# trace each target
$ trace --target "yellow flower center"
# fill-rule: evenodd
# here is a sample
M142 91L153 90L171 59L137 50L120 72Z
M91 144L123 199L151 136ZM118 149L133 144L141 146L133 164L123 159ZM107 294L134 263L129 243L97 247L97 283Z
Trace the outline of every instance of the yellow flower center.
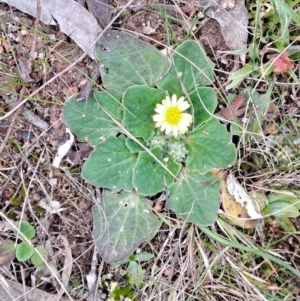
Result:
M179 108L174 106L169 108L168 108L166 112L165 118L167 122L171 125L178 125L180 121L182 116L182 112L178 109Z

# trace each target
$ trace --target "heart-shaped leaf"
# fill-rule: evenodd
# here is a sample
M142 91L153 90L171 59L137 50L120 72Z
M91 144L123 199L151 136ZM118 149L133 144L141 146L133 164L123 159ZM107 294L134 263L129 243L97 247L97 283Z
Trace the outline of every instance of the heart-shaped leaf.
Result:
M158 88L166 90L171 94L175 94L179 97L185 94L185 92L189 93L193 90L198 86L204 86L210 84L214 79L214 73L213 71L214 65L211 61L206 55L205 51L200 45L200 44L194 41L185 41L176 48L174 52L173 57L174 64L171 68L167 75L157 84Z
M19 230L14 230L14 231L16 235L18 234L21 239L24 240L24 238L31 240L36 234L34 227L29 223L26 221L21 221L16 224L16 228Z
M163 158L162 148L158 146L150 150L151 152L156 158L160 160L168 170L164 169L150 154L144 151L139 153L138 159L136 164L133 170L133 184L138 193L142 195L154 195L161 191L168 185L172 183L179 172L181 168L181 164L177 163L169 156Z
M94 92L91 96L88 102L76 100L76 94L67 100L63 109L63 117L66 124L78 137L82 141L87 141L92 146L94 146L101 142L105 137L109 137L111 135L115 135L120 131L116 123L103 111L105 110L114 118L118 121L120 121L122 112L121 113L120 95L115 93L99 92Z
M236 150L233 143L231 142L232 138L230 133L227 130L225 125L220 124L216 118L212 118L192 132L188 134L186 140L184 141L185 145L189 152L186 163L187 169L199 171L201 174L205 174L215 168L224 168L233 163L236 157Z
M105 190L103 194L103 199L98 205L93 207L94 226L93 235L99 252L107 263L116 263L125 259L144 241L150 236L152 232L158 229L161 223L158 217L152 213L152 209L150 201L141 197L133 192L122 192L119 194L113 194Z
M110 136L103 142L97 145L96 149L92 152L90 156L83 165L83 176L86 181L97 187L108 188L116 191L125 190L130 191L133 189L132 182L132 169L137 160L137 156L129 151L125 144L125 136L116 137Z
M24 242L22 242L17 246L16 251L16 258L21 262L28 260L32 255L33 253L33 246L30 245Z
M220 189L221 181L220 179L209 174L203 176L196 172L187 172L185 171L181 173L181 181L174 183L169 186L169 196L167 201L167 205L171 210L175 212L177 216L189 222L195 223L197 225L210 225L215 221L220 201Z
M36 267L41 266L44 264L46 257L46 253L47 255L45 248L41 246L39 246L34 249L34 252L30 260L31 260L32 264Z
M201 124L207 121L212 118L212 114L213 114L217 106L217 98L215 92L212 88L208 87L199 87L192 91L189 95L189 97L193 105L194 119L194 128L196 128Z
M142 137L146 142L154 135L155 131L155 123L152 118L153 115L156 114L154 110L156 105L162 101L166 97L166 92L151 88L147 86L133 86L135 87L128 88L124 94L123 100L124 112L124 117L123 122L126 128L130 133L136 137Z
M101 76L104 85L106 89L113 89L121 94L128 88L134 85L143 85L154 86L167 72L170 67L170 63L167 57L162 54L153 46L140 40L132 35L126 32L110 30L104 33L97 42L96 49L96 57L102 65L100 68Z
M139 144L129 138L128 137L125 141L125 144L127 148L128 148L131 153L139 153L139 152L144 150ZM142 138L138 138L137 140L143 145L145 146L145 144Z

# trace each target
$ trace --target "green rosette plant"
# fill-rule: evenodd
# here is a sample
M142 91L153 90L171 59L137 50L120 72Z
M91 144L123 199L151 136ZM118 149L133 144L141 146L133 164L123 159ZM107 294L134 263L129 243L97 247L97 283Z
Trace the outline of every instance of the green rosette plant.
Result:
M31 224L26 221L22 220L15 225L14 234L23 241L17 244L10 240L6 240L4 243L0 244L0 267L10 263L16 258L20 262L26 261L30 259L31 263L36 267L43 266L47 256L45 248L41 246L34 247L30 241L35 237L36 233L35 229Z
M214 81L213 64L199 44L193 41L185 41L174 50L172 57L168 58L162 54L154 47L124 32L108 31L98 40L96 56L99 61L104 90L94 91L88 102L76 101L76 95L67 100L63 112L65 123L80 139L88 142L95 149L83 165L82 175L85 180L94 186L103 188L102 200L93 208L94 224L94 237L99 251L107 262L120 262L133 253L140 243L156 233L161 223L160 218L152 212L152 199L164 192L168 195L167 206L183 219L200 226L212 224L216 219L220 198L220 179L212 174L213 170L227 167L235 161L236 152L231 135L213 114L217 105L217 98L213 88L205 87Z

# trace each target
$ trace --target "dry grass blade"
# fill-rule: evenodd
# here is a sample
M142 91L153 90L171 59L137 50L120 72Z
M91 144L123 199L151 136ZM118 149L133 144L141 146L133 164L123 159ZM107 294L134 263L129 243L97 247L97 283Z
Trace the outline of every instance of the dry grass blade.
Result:
M62 295L66 292L66 288L70 280L71 273L72 269L73 260L72 258L72 254L68 241L64 236L60 236L60 238L62 241L64 246L65 252L65 259L64 266L62 270L62 285L63 285L57 295L57 296L53 299L57 301L61 300Z

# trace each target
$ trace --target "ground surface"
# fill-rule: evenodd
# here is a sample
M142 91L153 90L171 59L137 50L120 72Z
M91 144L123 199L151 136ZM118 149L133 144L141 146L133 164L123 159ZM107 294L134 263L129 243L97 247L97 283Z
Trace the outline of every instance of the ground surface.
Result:
M28 220L35 228L37 233L33 243L45 246L57 271L66 267L66 250L70 250L71 270L67 290L74 299L91 298L88 294L86 277L91 269L94 250L94 244L91 236L93 224L91 209L101 192L88 184L81 178L81 162L88 156L92 149L78 140L59 169L51 166L58 145L65 137L65 126L62 119L62 107L67 98L82 89L92 71L92 60L87 56L73 68L48 85L23 106L22 110L12 125L13 129L0 156L0 209L2 213L2 230L0 237L2 241L12 236L12 232L5 229L5 221L3 215L14 221L22 219ZM292 276L288 278L284 272L282 276L271 277L276 271L275 267L269 266L263 261L250 255L248 259L235 261L236 253L230 250L226 263L220 259L220 268L214 272L219 277L217 282L211 283L209 272L206 278L198 282L199 277L204 273L205 267L200 260L193 263L196 252L191 241L191 235L196 241L202 239L200 250L210 259L223 250L219 244L214 245L196 229L192 227L183 232L164 224L161 230L151 243L151 247L145 242L140 249L151 253L151 248L162 254L159 260L155 259L142 265L152 282L148 282L138 290L138 282L130 286L130 290L140 291L136 300L189 300L188 296L193 296L190 300L196 300L192 285L201 286L199 300L262 300L250 288L248 294L253 293L253 299L247 297L243 292L245 283L238 292L239 281L247 281L238 273L239 269L256 267L251 279L257 281L265 279L265 285L269 292L270 300L282 300L281 289L292 292L288 300L299 300L300 286L299 280ZM35 18L16 10L10 11L8 5L0 4L0 12L7 12L1 16L0 43L0 116L9 112L21 98L28 95L65 68L82 54L82 50L55 26L39 25L31 68L22 65L32 48ZM157 5L157 1L135 1L138 8L127 9L122 14L114 26L143 35L142 39L155 45L161 50L168 40L180 40L186 35L187 27L180 18L175 19L170 24L169 32L165 29L164 20L157 9L145 9L144 5ZM281 258L299 270L300 266L300 249L299 240L300 222L299 217L291 220L298 232L291 235L274 223L265 223L260 234L252 230L242 232L257 244L267 245L270 241L273 250ZM225 56L219 52L229 50L222 36L219 23L212 19L205 18L205 22L198 22L193 38L200 42L217 66L218 83L222 84L227 80L228 74L235 66L236 57L229 55ZM20 263L15 260L12 268L8 265L0 272L5 277L30 287L39 281L42 273L45 281L39 288L44 291L55 295L60 288L50 272L40 269L33 269L29 263ZM124 288L128 284L125 276L127 267L116 267L101 263L100 269L102 281L95 300L106 300L112 281L120 283ZM299 91L291 87L281 91L286 94L286 103L279 107L280 113L285 117L293 115L299 117ZM261 191L270 185L265 182L268 177L258 177L251 182L251 174L247 180L247 172L240 172L241 178L245 177L245 185ZM180 7L185 16L192 20L199 11L199 1L181 2ZM0 142L4 141L6 134L13 121L13 115L8 118L0 121ZM299 185L299 172L296 168L282 177L275 178L275 182L296 178ZM112 1L114 7L126 5L128 1ZM255 157L247 157L243 161L255 165ZM203 294L211 294L210 299L205 299ZM171 292L170 288L178 289L176 294ZM278 293L279 299L270 299ZM249 255L241 253L239 259ZM219 112L224 104L220 103ZM225 273L225 281L221 280Z

